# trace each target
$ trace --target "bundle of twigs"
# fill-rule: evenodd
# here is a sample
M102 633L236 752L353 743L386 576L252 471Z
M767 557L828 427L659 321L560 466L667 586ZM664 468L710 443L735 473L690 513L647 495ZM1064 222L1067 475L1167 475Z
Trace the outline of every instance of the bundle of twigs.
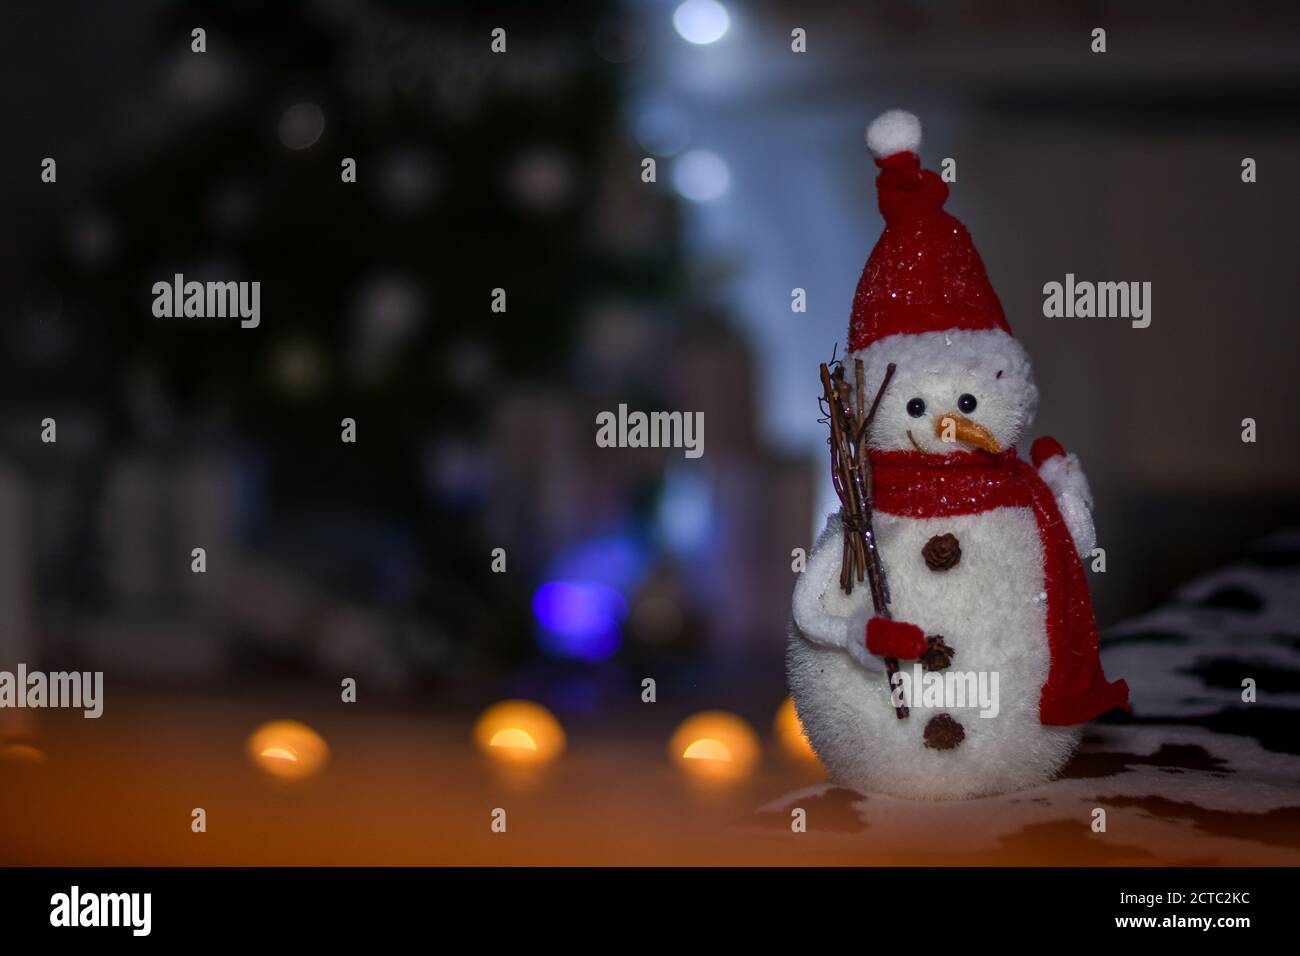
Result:
M872 475L867 450L869 430L885 391L896 369L893 363L889 364L869 409L865 409L865 386L862 360L855 360L853 386L845 380L844 363L833 358L831 362L821 364L820 372L823 389L822 404L830 430L832 480L841 504L843 539L840 585L845 594L851 594L855 582L866 582L870 589L875 615L889 619L889 591L876 544L872 520ZM894 675L898 672L898 660L886 657L886 668L892 693ZM908 707L900 702L895 708L899 720L908 717Z

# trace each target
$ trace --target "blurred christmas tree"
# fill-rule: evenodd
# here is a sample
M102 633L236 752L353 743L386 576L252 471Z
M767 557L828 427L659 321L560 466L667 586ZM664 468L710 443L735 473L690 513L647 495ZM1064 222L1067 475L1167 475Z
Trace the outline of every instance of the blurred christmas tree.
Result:
M331 0L308 4L205 3L168 8L157 36L163 67L159 100L130 131L133 153L104 179L71 244L42 257L38 278L60 292L103 378L98 407L111 418L113 446L170 453L215 444L237 451L245 473L258 477L244 503L244 541L310 573L318 584L383 609L419 613L505 654L527 643L527 572L492 575L480 511L494 480L485 446L492 408L516 383L568 381L584 311L597 298L652 300L664 294L676 268L670 215L609 216L610 171L629 180L620 199L657 207L669 200L637 183L638 165L618 131L620 32L596 3L486 9L480 4L351 3ZM188 280L261 282L261 327L242 330L236 320L153 317L151 288L179 273ZM489 48L495 27L507 29L505 54ZM339 439L345 417L356 420L356 444ZM193 28L205 29L206 52L191 51ZM493 311L494 290L504 290L505 311ZM343 181L348 159L355 161L356 183ZM637 233L611 243L613 228Z

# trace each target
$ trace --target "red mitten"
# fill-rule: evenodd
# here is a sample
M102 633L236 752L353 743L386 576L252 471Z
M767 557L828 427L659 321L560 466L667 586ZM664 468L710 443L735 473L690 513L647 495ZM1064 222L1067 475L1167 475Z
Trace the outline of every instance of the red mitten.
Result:
M923 630L914 624L878 617L873 617L868 620L866 631L866 645L869 653L880 656L909 660L920 658L927 650L928 646Z
M1066 454L1063 447L1055 438L1044 436L1035 440L1031 447L1031 460L1036 469L1041 466L1044 462L1056 456Z

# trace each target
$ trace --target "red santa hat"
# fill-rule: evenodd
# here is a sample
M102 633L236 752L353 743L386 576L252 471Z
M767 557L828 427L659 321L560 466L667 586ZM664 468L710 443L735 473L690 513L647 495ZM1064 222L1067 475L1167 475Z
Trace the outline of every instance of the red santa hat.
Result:
M881 114L867 129L866 140L881 170L876 180L879 206L886 227L865 265L853 302L848 339L850 351L859 351L888 336L959 330L999 330L1010 336L1011 330L967 229L943 208L949 188L936 173L920 168L921 125L916 116L898 109Z

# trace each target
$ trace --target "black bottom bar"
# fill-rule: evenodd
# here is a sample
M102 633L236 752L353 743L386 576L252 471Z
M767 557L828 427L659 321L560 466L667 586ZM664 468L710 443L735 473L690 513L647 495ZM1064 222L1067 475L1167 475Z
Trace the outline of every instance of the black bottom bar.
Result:
M619 938L669 939L688 929L734 942L786 931L810 941L847 934L893 947L941 945L947 933L972 943L1038 938L1178 939L1193 936L1230 947L1261 931L1274 935L1296 925L1291 893L1295 872L1288 869L650 869L202 869L37 868L0 870L0 925L7 943L39 935L87 944L146 937L174 942L340 943L416 936L432 947L477 941L494 948L513 938L535 947L542 939L616 943ZM614 920L614 936L591 935Z

